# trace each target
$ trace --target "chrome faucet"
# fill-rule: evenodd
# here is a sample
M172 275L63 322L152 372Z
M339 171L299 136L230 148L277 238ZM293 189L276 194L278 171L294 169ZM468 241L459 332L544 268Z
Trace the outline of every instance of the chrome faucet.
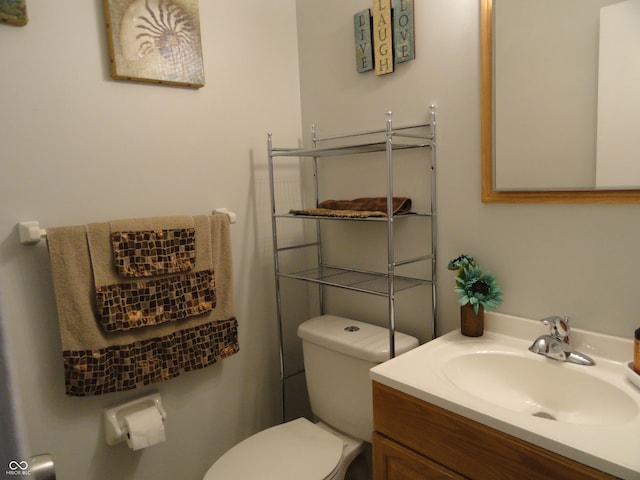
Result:
M538 337L529 348L529 351L557 360L581 365L592 366L596 364L589 356L573 350L570 341L570 336L569 317L565 316L561 317L557 316L552 316L541 320L542 324L549 326L550 330L549 334Z

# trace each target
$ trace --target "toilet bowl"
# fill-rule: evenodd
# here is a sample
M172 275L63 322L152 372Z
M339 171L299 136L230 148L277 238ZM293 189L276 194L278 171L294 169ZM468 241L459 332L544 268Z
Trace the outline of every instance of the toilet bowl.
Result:
M306 380L312 412L321 420L317 423L301 418L262 431L242 441L219 458L206 473L205 480L344 480L350 466L363 450L365 442L371 442L373 426L371 382L369 376L369 369L389 358L389 331L381 327L332 315L323 315L303 322L297 330L302 342ZM400 354L418 346L418 339L396 331L394 337L396 354Z
M207 472L203 480L326 480L343 480L350 463L363 451L363 442L346 436L321 423L315 424L304 418L301 418L264 430L242 441L218 459Z

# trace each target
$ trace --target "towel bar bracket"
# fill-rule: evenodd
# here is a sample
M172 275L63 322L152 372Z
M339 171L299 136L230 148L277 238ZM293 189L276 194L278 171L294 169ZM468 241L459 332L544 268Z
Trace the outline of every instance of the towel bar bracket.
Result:
M27 221L18 223L18 230L20 241L23 245L34 245L38 243L42 238L46 238L46 229L41 229L38 221Z

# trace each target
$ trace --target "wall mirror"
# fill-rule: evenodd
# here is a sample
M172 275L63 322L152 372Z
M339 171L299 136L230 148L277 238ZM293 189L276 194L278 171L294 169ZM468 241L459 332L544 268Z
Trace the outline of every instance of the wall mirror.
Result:
M481 0L481 78L482 202L611 203L640 203L640 145L636 126L640 124L640 33L640 0Z

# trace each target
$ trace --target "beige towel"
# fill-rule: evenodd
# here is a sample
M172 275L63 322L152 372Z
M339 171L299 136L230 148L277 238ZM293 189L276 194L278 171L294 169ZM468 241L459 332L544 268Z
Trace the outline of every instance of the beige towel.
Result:
M216 278L217 305L210 313L181 320L124 332L105 333L96 322L95 291L86 228L81 226L49 228L47 233L63 349L67 395L91 395L131 389L177 376L184 372L207 366L238 351L237 336L237 323L233 311L231 252L229 224L227 215L206 216L210 226L212 263ZM202 220L195 216L196 223Z
M293 209L288 212L294 215L309 216L322 216L329 217L352 218L388 217L387 215L380 211L371 211L349 210L322 208L313 208L309 209L299 210Z

